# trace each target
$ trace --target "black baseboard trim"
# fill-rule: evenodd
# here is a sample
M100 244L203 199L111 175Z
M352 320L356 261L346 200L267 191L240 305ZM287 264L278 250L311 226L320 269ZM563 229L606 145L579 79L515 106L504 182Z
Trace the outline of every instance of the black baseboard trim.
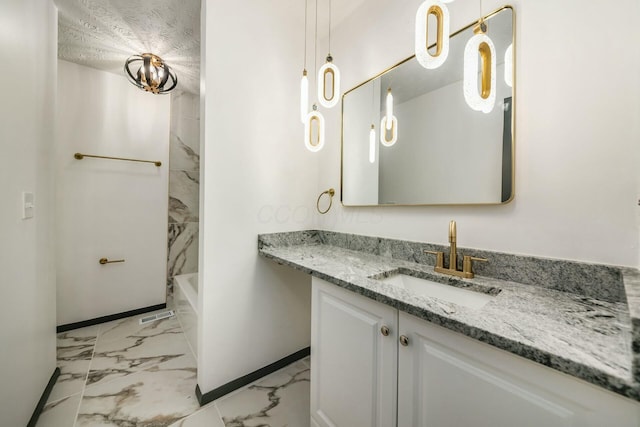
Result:
M278 370L294 362L310 355L310 346L283 358L273 363L232 381L202 395L199 385L196 386L196 396L200 405L203 406L227 394L253 382Z
M33 413L26 427L35 427L40 416L44 408L52 390L57 380L60 375L60 368L56 367Z
M149 312L161 309L166 308L166 303L151 306L114 314L78 322L57 326L55 331L58 333L103 323Z

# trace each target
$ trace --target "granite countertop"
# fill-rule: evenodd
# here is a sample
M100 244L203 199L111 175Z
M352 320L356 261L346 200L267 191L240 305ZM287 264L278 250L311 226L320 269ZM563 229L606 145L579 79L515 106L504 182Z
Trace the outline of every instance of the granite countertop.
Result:
M640 401L640 356L640 275L636 269L602 266L611 277L618 277L624 298L618 302L608 289L601 299L589 295L561 290L534 284L525 284L514 281L478 275L473 279L462 279L433 272L433 266L380 250L381 239L356 236L356 240L377 239L377 250L359 243L361 251L352 249L353 245L342 243L350 240L347 234L316 231L259 235L259 254L268 258L423 319L597 385L624 396ZM376 280L401 272L462 288L471 288L495 295L490 302L480 309L471 309L434 298L418 295L409 290ZM566 263L565 268L555 267L562 271L595 268L594 264ZM439 250L439 246L412 242L400 242L416 246ZM591 275L604 281L608 280L594 271ZM523 257L522 266L536 258ZM502 254L492 253L497 264ZM475 255L471 251L459 249L459 253ZM554 260L540 259L543 264ZM399 246L399 241L386 241Z

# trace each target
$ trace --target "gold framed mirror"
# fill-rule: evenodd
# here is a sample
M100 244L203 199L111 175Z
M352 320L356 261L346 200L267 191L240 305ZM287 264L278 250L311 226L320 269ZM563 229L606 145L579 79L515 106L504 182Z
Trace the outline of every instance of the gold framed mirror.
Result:
M486 34L495 45L495 103L490 112L476 111L467 104L464 93L465 46L474 34L475 21L451 35L448 60L437 69L427 70L412 56L346 92L342 99L341 202L345 206L478 205L495 205L508 203L514 198L515 86L515 15L512 6L505 6L483 17L487 27ZM478 51L478 89L482 98L487 82L486 52ZM390 93L393 101L393 120L386 126L386 103ZM436 49L435 42L429 49Z

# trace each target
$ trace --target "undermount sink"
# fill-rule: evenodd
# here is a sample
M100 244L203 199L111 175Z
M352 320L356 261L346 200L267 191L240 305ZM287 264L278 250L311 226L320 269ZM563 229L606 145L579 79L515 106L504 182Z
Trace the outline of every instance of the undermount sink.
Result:
M379 279L383 282L407 289L419 295L436 298L445 301L458 305L474 309L480 309L495 297L492 295L472 290L463 289L457 287L436 282L426 279L416 277L404 274L397 274L390 277Z

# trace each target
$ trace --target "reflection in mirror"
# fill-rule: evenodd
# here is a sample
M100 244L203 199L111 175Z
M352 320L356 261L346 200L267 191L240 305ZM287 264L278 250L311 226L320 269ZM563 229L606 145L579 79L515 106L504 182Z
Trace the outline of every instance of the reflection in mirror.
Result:
M426 70L412 57L389 70L345 93L343 100L342 183L341 201L347 206L380 205L484 204L498 204L510 201L513 196L513 135L512 131L513 111L513 90L509 84L512 80L512 60L508 51L513 42L513 11L509 6L486 16L487 33L496 47L496 102L491 112L485 113L471 109L466 103L463 90L464 52L466 43L473 35L473 24L451 36L448 60L438 69ZM387 101L390 88L393 101L392 114L395 120L387 121ZM370 146L370 132L373 124L377 135L375 147Z

